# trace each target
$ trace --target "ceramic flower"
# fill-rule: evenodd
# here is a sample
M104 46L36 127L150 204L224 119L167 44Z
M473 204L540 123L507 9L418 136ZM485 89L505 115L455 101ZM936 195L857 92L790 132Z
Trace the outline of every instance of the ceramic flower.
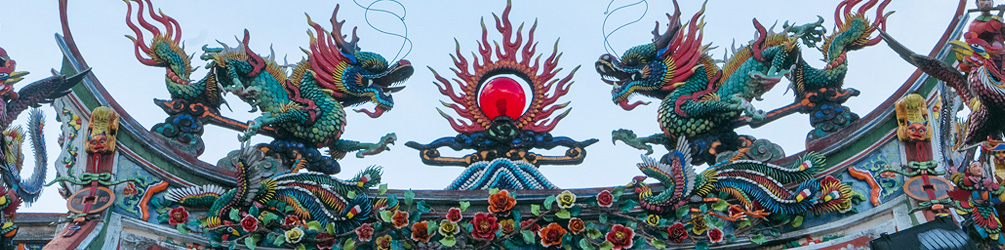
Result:
M493 213L505 213L510 211L516 204L516 200L510 196L508 190L502 190L490 195L489 198L488 210Z
M499 230L500 225L498 224L497 219L493 214L487 213L476 213L471 223L473 224L472 233L471 231L472 236L478 239L490 240L490 241L494 239L496 230Z
M610 191L606 190L604 190L599 193L598 193L596 197L598 205L602 207L611 207L613 203L613 196Z
M626 227L620 224L617 224L612 227L610 232L607 233L605 239L610 242L614 245L612 249L616 250L621 249L625 249L629 248L633 246L634 231L632 228Z
M440 222L438 230L440 234L446 237L453 236L459 231L459 228L457 224L448 220L444 220Z
M426 221L423 221L412 224L412 231L411 238L416 241L425 242L429 240L432 236L428 231L428 224Z
M449 209L447 214L446 217L450 222L458 223L459 221L463 219L463 217L460 209L456 207L453 207Z
M655 214L649 214L645 222L650 225L656 226L658 225L660 220L660 216Z
M295 244L301 241L303 236L304 236L304 231L298 227L295 227L285 232L285 239L287 243Z
M579 218L572 218L569 220L568 227L569 231L574 234L578 234L584 230L585 230L585 225L583 221Z
M315 240L317 243L317 247L320 249L332 249L335 243L335 237L325 231L321 232L315 236Z
M678 222L667 228L669 236L668 235L669 240L675 243L683 243L684 240L688 238L688 233L685 228L684 224Z
M535 223L533 219L527 219L520 222L520 228L524 230L528 230L536 232L537 231L541 228L540 225Z
M562 237L566 234L566 230L556 223L552 222L538 231L538 235L541 239L540 243L543 247L560 246L562 245Z
M504 235L508 235L513 233L518 230L517 229L515 225L515 221L512 219L507 219L499 221L500 226Z
M711 242L713 243L717 243L722 242L723 238L723 232L718 228L713 228L708 231L708 236Z
M187 222L188 220L189 214L185 207L177 207L170 210L169 215L169 221L168 221L171 226L175 226L178 224L183 224Z
M378 237L376 240L376 246L378 250L391 250L392 242L392 237L389 235L385 235Z
M392 220L393 224L396 228L400 229L408 225L409 221L409 215L407 212L401 211L395 211L394 215L392 216Z
M366 223L361 225L355 229L355 233L356 233L359 240L359 241L364 242L369 242L372 238L374 232L374 228L373 227L370 223Z
M253 216L249 215L246 215L240 222L240 224L243 230L247 232L252 232L256 230L257 230L259 222L257 218Z
M705 221L704 216L698 216L698 217L694 219L691 221L692 227L692 231L696 234L700 235L704 233L705 231L709 229L709 228Z
M571 208L574 204L576 200L576 195L567 190L565 190L556 197L556 201L557 201L559 207L564 209Z
M285 217L283 225L290 227L294 227L297 226L302 225L301 221L299 217L295 215L289 215Z

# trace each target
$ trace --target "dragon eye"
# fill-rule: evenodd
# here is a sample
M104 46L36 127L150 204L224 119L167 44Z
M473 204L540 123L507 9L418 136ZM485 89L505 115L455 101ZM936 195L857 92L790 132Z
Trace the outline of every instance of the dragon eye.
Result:
M636 72L631 75L631 79L634 81L641 81L643 79L642 74L641 72Z

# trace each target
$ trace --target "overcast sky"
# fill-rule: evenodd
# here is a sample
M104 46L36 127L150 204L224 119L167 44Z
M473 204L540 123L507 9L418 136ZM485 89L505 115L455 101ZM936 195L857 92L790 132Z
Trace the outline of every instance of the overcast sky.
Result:
M441 137L457 135L435 109L445 97L438 92L428 65L442 74L450 72L455 37L460 43L461 54L470 58L480 38L480 18L486 18L490 40L499 40L491 13L502 13L506 1L405 1L405 22L414 47L406 58L414 64L415 74L405 83L406 89L394 95L395 108L376 120L350 111L343 139L372 142L389 132L396 132L399 142L388 152L358 160L350 156L340 161L343 171L338 177L346 178L368 165L381 165L385 168L384 180L391 188L442 189L464 169L422 165L417 151L403 145L408 141L427 143ZM596 138L601 141L587 148L587 159L579 166L542 166L541 171L556 185L563 188L622 185L640 173L635 166L642 151L611 142L610 132L620 128L632 129L642 137L657 133L656 111L659 101L636 96L631 99L654 102L627 112L610 102L610 86L601 81L592 64L604 53L602 27L608 1L519 1L514 1L510 19L514 24L539 22L535 36L539 52L550 56L555 40L559 39L561 78L580 65L570 92L559 101L571 101L569 117L561 121L551 134L581 140ZM155 1L154 5L179 21L188 53L201 54L200 47L219 40L232 46L245 27L250 31L252 50L267 55L271 44L280 63L285 56L292 63L300 60L309 42L305 12L330 31L328 20L336 3L341 3L340 19L347 19L347 26L359 26L360 46L365 50L377 52L391 59L401 45L401 39L380 33L366 25L364 10L350 1L175 1ZM120 0L69 2L70 26L81 52L97 77L131 116L148 128L167 117L153 102L152 98L170 98L164 84L164 69L141 65L133 55L132 43L122 35L133 34L124 23L127 5ZM833 13L838 1L709 1L705 15L704 42L719 47L711 52L714 58L722 58L732 43L745 44L755 36L751 20L755 17L766 26L788 20L800 24L814 21L821 15L829 32L833 30ZM18 87L47 76L50 68L59 68L62 57L52 35L60 31L57 1L9 1L0 15L0 44L18 64L18 70L33 72ZM915 70L892 52L884 43L849 54L850 71L844 86L860 89L863 93L845 104L862 117L885 100ZM888 32L915 51L927 55L951 19L958 1L895 1L886 8L897 12L888 20ZM789 155L803 150L805 134L811 130L806 115L796 114L755 130L744 128L739 132L780 143ZM640 22L630 25L611 35L611 44L619 55L627 48L650 41L654 21L666 24L665 13L674 11L670 1L648 1L648 11ZM213 163L238 146L237 132L207 126L207 151L200 159ZM22 212L65 212L65 203L52 187L44 192L42 200ZM754 105L767 111L792 102L792 94L783 95L785 80ZM608 31L639 17L646 8L639 5L614 13L607 22ZM248 121L259 115L245 112L251 108L232 95L226 98L234 111L223 110L226 116ZM47 108L50 162L58 156L58 127L51 108ZM368 18L381 29L402 32L404 27L391 16L371 11ZM684 22L700 9L700 1L680 1ZM818 51L806 49L803 56L816 67L823 67ZM193 65L201 68L192 75L193 80L205 76L204 62L196 60ZM383 2L376 5L403 13L399 7ZM469 153L442 149L443 154L459 156ZM635 1L614 1L612 9ZM558 155L565 149L534 152ZM55 179L55 171L50 169L47 180ZM666 153L659 147L653 157ZM372 110L372 103L362 106ZM264 143L268 138L255 138Z

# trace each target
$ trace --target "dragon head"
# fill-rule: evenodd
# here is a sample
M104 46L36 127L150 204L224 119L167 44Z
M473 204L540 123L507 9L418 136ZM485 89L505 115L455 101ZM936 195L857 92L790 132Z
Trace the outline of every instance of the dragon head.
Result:
M16 63L14 60L10 59L5 50L0 47L0 85L0 95L7 100L12 99L16 97L16 92L13 91L13 84L23 80L23 76L28 74L28 72L24 71L19 72L15 71Z
M680 19L680 11L675 0L675 15L666 14L670 22L664 34L660 34L658 21L653 32L654 37L651 43L636 46L624 52L620 59L610 54L602 55L595 64L597 72L601 75L604 82L613 85L611 100L626 110L630 110L644 103L640 102L629 104L629 97L634 94L639 94L655 98L661 99L683 84L684 80L691 76L696 69L699 61L706 47L701 45L703 21L699 20L704 11L704 4L701 11L694 15L688 25L688 29L683 29Z
M409 78L414 71L409 61L401 60L390 65L385 58L378 54L371 52L361 51L357 44L359 39L354 28L351 40L345 41L342 29L345 21L338 21L337 16L338 4L330 20L333 27L331 34L308 17L308 23L313 27L315 33L308 32L311 38L310 52L304 51L309 54L310 67L319 85L341 102L345 106L351 106L369 102L376 104L375 112L361 109L355 111L365 113L374 118L380 116L383 112L392 108L394 104L391 94L400 91L405 87L399 85ZM316 39L313 33L319 34Z
M814 205L813 211L818 214L834 211L844 213L851 210L854 200L854 195L851 186L844 184L839 180L831 176L826 176L824 179L820 180L820 197L816 200L817 204Z
M857 9L853 11L852 8L861 2L861 0L854 0L850 1L843 1L836 7L834 15L836 28L834 33L826 39L822 48L825 58L828 63L827 68L833 68L846 63L846 52L857 50L877 44L883 39L878 36L871 38L872 34L878 30L885 30L887 18L894 12L884 12L886 7L890 2L890 0L869 0L865 2ZM878 4L875 15L874 20L870 21L866 16L866 12Z

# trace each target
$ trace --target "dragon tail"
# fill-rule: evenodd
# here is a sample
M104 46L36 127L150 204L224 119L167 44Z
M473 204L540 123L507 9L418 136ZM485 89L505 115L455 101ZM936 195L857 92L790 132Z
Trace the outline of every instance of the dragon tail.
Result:
M363 222L369 218L372 204L365 192L358 193L355 197L350 199L347 194L333 192L330 186L309 182L288 181L278 181L275 194L275 200L285 203L288 209L292 209L290 213L306 220L315 220L324 225L331 223L335 226L335 232L339 234L351 231Z
M32 203L38 199L42 190L47 171L47 155L43 133L44 121L44 116L41 110L37 108L32 108L29 112L29 119L28 132L35 158L35 165L34 170L30 178L21 182L16 189L17 194L27 203Z
M812 179L814 175L824 168L825 161L825 157L819 153L809 152L801 157L798 162L789 167L784 167L764 162L752 160L741 160L731 161L716 165L716 170L718 170L720 175L730 172L758 175L768 178L782 186L787 184L801 182L807 180Z
M353 178L348 181L353 182L359 187L364 189L368 189L377 185L381 182L382 171L382 167L376 166L370 166L365 169L359 173Z
M750 175L746 176L738 175L729 175L725 176L720 176L718 181L714 183L717 189L733 188L739 191L743 197L752 200L755 204L760 206L773 213L794 214L798 214L812 209L816 199L816 195L819 191L818 181L810 179L804 182L796 189L796 192L791 192L773 181L762 176L758 176Z

